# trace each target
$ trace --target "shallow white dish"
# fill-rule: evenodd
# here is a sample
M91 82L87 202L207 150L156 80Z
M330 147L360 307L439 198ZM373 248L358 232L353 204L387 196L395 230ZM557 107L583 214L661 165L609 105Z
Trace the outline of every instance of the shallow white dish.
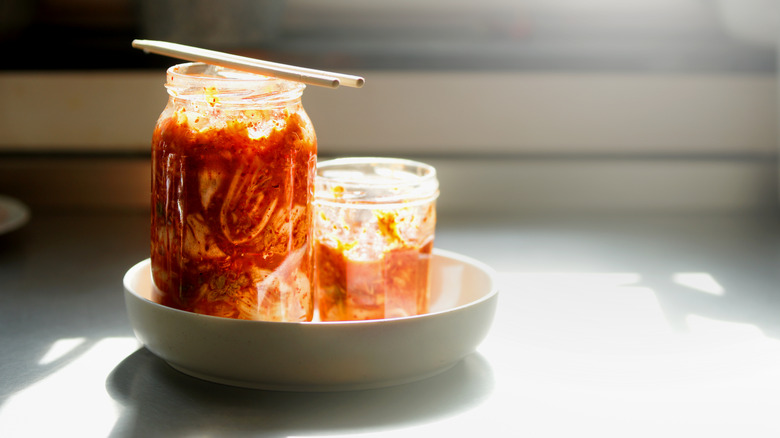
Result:
M125 300L129 317L137 337L150 351L184 373L213 382L251 388L298 391L327 391L375 388L415 381L444 371L475 350L487 334L494 318L498 294L492 270L480 262L452 252L435 249L432 260L431 313L419 316L367 321L289 323L237 320L196 314L163 306L149 300L151 289L150 260L144 260L130 269L124 277Z
M29 219L30 213L26 205L14 198L2 195L0 195L0 234L8 233L24 225Z

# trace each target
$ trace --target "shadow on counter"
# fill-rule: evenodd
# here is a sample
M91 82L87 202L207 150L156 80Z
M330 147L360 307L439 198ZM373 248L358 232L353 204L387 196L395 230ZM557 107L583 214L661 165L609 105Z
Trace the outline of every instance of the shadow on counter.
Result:
M421 381L387 388L358 391L305 393L265 391L226 386L200 380L178 372L143 347L129 356L115 368L106 381L107 391L124 407L111 436L185 436L191 434L226 434L247 433L264 436L281 436L313 434L328 431L347 433L405 427L451 416L472 408L484 401L494 388L493 372L488 362L478 353L471 354L445 372Z

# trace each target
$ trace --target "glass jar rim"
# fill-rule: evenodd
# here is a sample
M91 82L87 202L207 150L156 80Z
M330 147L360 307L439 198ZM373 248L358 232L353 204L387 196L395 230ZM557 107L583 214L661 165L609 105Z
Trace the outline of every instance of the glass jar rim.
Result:
M228 96L236 98L251 99L276 98L290 100L300 97L307 86L303 83L217 66L200 62L191 62L173 65L167 69L165 86L173 97L184 97L204 94L204 83L213 88L213 94L219 96Z
M410 159L377 157L349 157L329 160L318 163L315 178L315 202L334 204L364 204L374 209L379 205L390 205L431 202L439 196L437 173L433 166Z

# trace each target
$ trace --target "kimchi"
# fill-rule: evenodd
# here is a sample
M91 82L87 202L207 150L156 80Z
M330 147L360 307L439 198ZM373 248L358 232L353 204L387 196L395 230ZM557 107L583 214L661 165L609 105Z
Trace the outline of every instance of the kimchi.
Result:
M156 125L152 141L151 257L155 301L167 306L202 314L231 318L272 321L310 321L313 314L313 275L312 206L314 174L316 165L316 138L312 125L301 104L302 84L197 64L183 64L169 69L167 85L170 98Z

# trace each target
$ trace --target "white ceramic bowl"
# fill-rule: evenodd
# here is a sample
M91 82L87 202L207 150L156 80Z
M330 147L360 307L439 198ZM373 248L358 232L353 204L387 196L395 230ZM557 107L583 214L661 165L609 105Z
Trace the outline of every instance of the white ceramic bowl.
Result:
M137 338L153 353L184 373L210 381L237 386L264 389L302 391L325 391L375 388L415 381L444 371L475 350L489 331L496 309L498 294L492 270L480 262L455 253L434 249L432 261L431 312L425 315L368 321L288 323L238 320L201 315L163 306L149 300L151 289L150 260L144 260L130 269L124 277L125 298L128 314Z

